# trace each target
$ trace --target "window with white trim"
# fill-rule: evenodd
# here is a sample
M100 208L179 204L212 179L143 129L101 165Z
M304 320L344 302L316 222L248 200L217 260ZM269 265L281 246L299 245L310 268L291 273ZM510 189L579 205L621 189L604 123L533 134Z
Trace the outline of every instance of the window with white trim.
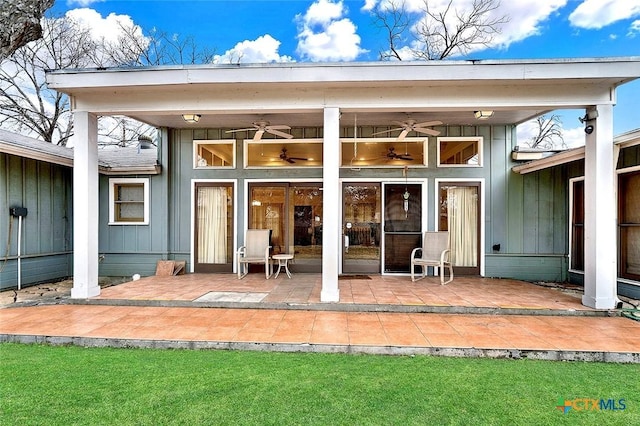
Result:
M483 163L482 159L483 137L438 137L437 161L438 167L482 167Z
M109 225L147 225L149 222L149 178L113 178L109 180Z
M193 144L194 150L194 161L193 165L194 169L211 168L235 168L235 140L194 140Z
M636 281L640 281L640 170L636 170L628 173L620 173L618 176L618 197L619 207L618 211L619 251L619 277Z
M570 232L569 239L570 243L569 264L569 269L575 271L584 271L584 177L571 179L569 188L570 192Z

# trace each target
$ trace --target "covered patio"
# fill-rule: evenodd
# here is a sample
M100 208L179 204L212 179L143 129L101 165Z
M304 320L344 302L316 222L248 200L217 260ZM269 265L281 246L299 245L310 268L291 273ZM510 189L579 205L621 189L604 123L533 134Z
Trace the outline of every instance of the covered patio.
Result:
M581 304L582 291L559 286L553 287L516 280L475 277L458 277L448 285L440 285L439 277L429 277L412 283L409 277L376 275L341 275L339 281L340 301L333 303L320 302L322 279L321 274L293 274L292 280L282 275L275 279L266 280L262 273L252 273L239 281L234 274L191 274L175 276L152 276L101 289L101 294L93 298L73 301L75 303L132 305L217 307L372 312L508 313L515 314L568 315L590 315L599 312Z

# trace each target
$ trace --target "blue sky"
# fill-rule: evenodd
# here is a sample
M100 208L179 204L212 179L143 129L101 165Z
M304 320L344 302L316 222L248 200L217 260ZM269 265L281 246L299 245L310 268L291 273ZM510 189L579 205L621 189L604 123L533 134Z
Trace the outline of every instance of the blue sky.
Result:
M388 0L229 0L191 0L187 1L161 0L57 0L47 15L54 16L71 13L90 24L96 33L108 36L116 32L118 21L138 25L144 34L154 27L166 32L195 37L197 45L215 50L217 62L269 62L377 61L385 45L384 35L373 24L371 10ZM640 0L502 0L497 13L508 16L509 20L490 48L471 52L467 58L482 59L526 59L594 57L640 56ZM636 81L618 89L618 103L614 110L614 130L616 134L640 128L640 113L636 103L640 96L640 82ZM577 119L581 111L562 113L566 141L571 145L572 132L578 140L583 140L582 126ZM405 0L410 9L417 12L425 0ZM441 8L449 0L429 0L430 8ZM474 0L453 0L454 6L463 6Z

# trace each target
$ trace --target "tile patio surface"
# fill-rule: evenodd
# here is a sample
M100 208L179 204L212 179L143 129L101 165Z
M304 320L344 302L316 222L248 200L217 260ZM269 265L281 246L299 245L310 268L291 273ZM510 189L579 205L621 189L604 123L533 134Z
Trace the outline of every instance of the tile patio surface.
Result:
M264 280L253 274L239 281L232 275L190 274L176 277L151 277L102 289L101 296L83 301L66 301L59 304L0 308L0 341L40 342L97 346L119 346L268 350L393 354L422 354L632 362L640 363L640 323L611 313L595 312L579 304L581 295L512 280L499 280L463 277L446 286L431 278L412 283L408 277L373 276L369 279L343 279L339 280L341 303L319 303L320 274L294 274L292 280L282 276L275 280Z

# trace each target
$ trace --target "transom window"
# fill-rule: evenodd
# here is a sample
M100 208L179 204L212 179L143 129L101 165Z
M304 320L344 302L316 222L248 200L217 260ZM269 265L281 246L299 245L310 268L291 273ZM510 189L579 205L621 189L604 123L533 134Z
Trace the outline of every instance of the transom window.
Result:
M323 157L323 148L321 139L290 140L282 139L271 139L258 141L248 140L245 141L245 166L248 168L284 168L317 167L322 167Z
M406 138L400 141L394 138L377 138L373 139L360 139L362 140L344 139L341 140L341 167L394 167L417 166L426 166L427 162L426 148L428 139L422 138Z
M118 178L109 180L109 194L110 200L109 225L147 225L149 222L149 178Z
M437 158L439 167L482 167L482 147L483 137L440 137L438 140Z
M235 168L235 141L231 140L203 140L199 141L195 140L193 145L194 147L194 169L207 168Z

